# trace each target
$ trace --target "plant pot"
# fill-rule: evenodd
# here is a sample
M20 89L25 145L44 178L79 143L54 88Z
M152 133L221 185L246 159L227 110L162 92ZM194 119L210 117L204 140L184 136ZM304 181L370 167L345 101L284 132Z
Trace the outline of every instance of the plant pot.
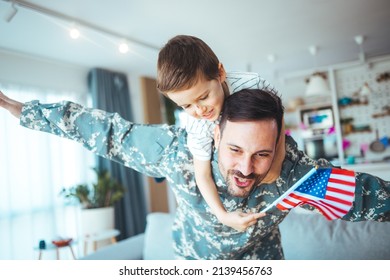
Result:
M81 231L83 235L88 234L93 234L105 230L114 228L114 207L103 207L105 208L82 209L81 212Z
M84 239L93 235L95 235L108 230L114 229L114 207L105 207L103 208L81 209L80 214L79 224L80 232L80 238ZM109 240L104 240L99 242L98 246L100 247L109 243ZM84 250L87 254L87 249L86 251L84 247Z

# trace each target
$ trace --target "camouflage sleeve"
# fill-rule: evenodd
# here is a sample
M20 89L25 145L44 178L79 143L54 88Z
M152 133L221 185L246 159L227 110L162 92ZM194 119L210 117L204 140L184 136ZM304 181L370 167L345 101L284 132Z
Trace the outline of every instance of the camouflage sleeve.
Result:
M175 130L171 127L167 125L138 125L130 122L124 119L117 113L108 113L104 111L96 109L86 108L78 104L66 101L60 103L46 104L41 104L37 101L33 101L25 104L22 110L20 121L21 125L31 129L49 133L76 141L80 143L89 150L98 155L120 163L136 170L149 176L158 177L164 177L169 163L169 156L168 152L172 153L173 147L169 149L175 138Z
M356 172L356 179L355 200L352 208L348 214L342 218L343 220L356 221L374 220L379 221L390 221L390 182L369 174Z

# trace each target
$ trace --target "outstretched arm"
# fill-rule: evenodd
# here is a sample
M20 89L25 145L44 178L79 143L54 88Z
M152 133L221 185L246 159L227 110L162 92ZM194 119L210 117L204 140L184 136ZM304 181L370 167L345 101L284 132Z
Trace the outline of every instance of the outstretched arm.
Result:
M15 100L11 99L5 95L0 90L0 107L1 107L7 110L13 115L17 118L20 118L22 108L24 104Z
M172 174L172 168L169 164L178 148L178 137L181 133L175 126L161 125L149 125L135 124L122 118L119 114L106 112L97 109L87 108L69 101L49 104L40 104L38 100L22 103L12 99L0 92L0 107L5 109L20 120L20 125L38 131L45 132L76 141L97 155L110 159L152 177L167 177L167 173Z

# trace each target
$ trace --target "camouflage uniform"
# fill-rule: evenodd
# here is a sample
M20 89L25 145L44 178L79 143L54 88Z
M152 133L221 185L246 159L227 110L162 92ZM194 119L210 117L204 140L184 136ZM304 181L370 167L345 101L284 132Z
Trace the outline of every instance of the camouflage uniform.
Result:
M192 156L186 145L186 133L184 129L166 125L140 125L125 120L115 113L109 113L95 109L89 109L71 102L65 102L53 104L40 104L37 100L25 104L20 120L21 125L36 130L47 132L79 142L94 153L127 166L151 177L166 177L176 197L178 204L173 228L174 248L178 259L284 259L278 225L288 213L275 209L244 232L239 232L218 222L216 218L211 212L195 184ZM275 183L261 185L253 189L248 198L238 198L229 196L223 179L218 168L216 150L213 154L212 164L214 177L220 197L227 210L258 211L266 207L282 194L317 163L323 166L329 166L329 162L323 160L315 162L298 150L295 141L290 137L286 137L286 156L280 176ZM343 219L353 221L370 220L389 221L390 198L390 183L368 174L357 173L357 183L354 206Z

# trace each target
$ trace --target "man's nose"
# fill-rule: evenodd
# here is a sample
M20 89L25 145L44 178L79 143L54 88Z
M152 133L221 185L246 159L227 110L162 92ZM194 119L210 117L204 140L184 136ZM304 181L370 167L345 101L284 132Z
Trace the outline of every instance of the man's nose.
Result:
M240 162L239 171L245 176L247 176L253 173L253 165L252 158L248 156L249 157L243 157Z

